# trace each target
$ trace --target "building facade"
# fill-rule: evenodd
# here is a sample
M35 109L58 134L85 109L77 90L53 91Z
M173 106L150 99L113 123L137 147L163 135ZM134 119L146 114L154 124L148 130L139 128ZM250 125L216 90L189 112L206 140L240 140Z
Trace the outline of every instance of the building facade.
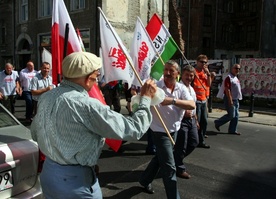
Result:
M248 58L252 57L257 58L263 58L276 57L276 1L250 0L177 0L178 10L180 14L182 22L182 31L185 42L185 54L188 59L194 59L200 54L205 54L212 59L229 59L236 63L241 58ZM173 32L173 27L170 27L170 31Z
M41 54L44 47L51 52L51 36L52 14L52 7L53 1L49 0L0 0L0 25L1 29L0 38L0 69L3 69L6 62L10 62L14 65L16 70L20 70L25 67L26 62L30 60L34 61L37 70L41 62ZM101 7L106 16L128 48L133 35L136 20L139 15L145 26L153 13L158 13L168 26L168 4L169 0L156 0L152 1L144 0L135 1L115 0L63 0L66 6L74 27L79 29L81 34L86 51L92 52L98 55L100 45L99 26L99 14L98 7Z

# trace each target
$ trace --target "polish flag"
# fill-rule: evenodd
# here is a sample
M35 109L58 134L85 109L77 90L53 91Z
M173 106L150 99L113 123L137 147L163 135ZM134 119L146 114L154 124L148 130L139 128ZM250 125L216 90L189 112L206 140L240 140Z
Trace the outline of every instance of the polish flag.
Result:
M73 52L77 52L82 51L81 46L76 33L65 5L63 0L55 0L53 1L52 24L52 36L51 34L52 40L52 72L53 82L56 86L60 81L60 79L57 79L61 76L62 72L62 61L64 57L65 29L67 23L69 26L68 42L66 51L66 55L68 55Z

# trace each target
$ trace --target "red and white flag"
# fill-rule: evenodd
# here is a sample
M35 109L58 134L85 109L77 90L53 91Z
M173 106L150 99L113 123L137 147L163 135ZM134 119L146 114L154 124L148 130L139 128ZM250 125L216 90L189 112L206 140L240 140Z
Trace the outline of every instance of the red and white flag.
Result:
M98 8L100 11L100 32L101 42L103 61L103 65L105 73L104 79L106 83L113 81L119 80L123 80L127 82L130 88L134 78L134 72L130 65L131 63L133 67L132 61L128 52L126 48L120 38L115 31L109 22L100 8Z
M68 42L67 47L67 51L66 55L67 55L73 52L77 52L82 51L81 46L76 33L65 5L63 0L53 0L52 24L52 36L51 34L52 40L52 72L53 82L56 86L59 82L58 78L62 73L62 68L61 66L64 55L65 32L66 23L70 26L69 27Z
M141 80L143 81L149 78L151 70L152 60L156 54L157 53L152 41L147 32L139 17L137 17L137 20L131 47L130 50L130 55L134 63L135 69L137 72ZM137 86L141 86L141 83L139 82L137 77L135 77L133 83L133 85Z

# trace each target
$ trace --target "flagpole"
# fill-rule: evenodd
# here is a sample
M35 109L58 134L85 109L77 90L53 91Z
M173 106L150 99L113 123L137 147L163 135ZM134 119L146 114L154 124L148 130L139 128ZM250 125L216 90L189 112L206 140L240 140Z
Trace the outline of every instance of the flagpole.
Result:
M66 57L67 53L68 40L69 34L69 25L67 22L65 26L64 44L63 55L63 59ZM57 83L60 83L61 81L61 74L58 73L57 76Z
M170 134L170 133L163 120L159 112L155 106L153 106L155 111L156 111L157 115L167 134L173 145L175 145L175 143L173 139ZM143 83L140 77L135 68L130 60L130 59L126 54L122 48L122 50L133 71L141 86L143 85ZM100 11L106 22L109 23L102 11L100 7L97 8L100 10ZM117 42L120 43L117 38L115 34L113 32L111 27L110 29Z

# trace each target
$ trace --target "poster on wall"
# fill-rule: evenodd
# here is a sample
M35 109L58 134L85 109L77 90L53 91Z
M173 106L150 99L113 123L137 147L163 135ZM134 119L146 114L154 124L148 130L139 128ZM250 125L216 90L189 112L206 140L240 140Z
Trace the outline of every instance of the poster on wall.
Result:
M241 70L239 76L240 81L241 81L242 92L244 96L250 96L253 92L256 97L265 98L276 98L276 59L274 58L269 58L257 59L252 58L248 59L242 59L240 60Z

